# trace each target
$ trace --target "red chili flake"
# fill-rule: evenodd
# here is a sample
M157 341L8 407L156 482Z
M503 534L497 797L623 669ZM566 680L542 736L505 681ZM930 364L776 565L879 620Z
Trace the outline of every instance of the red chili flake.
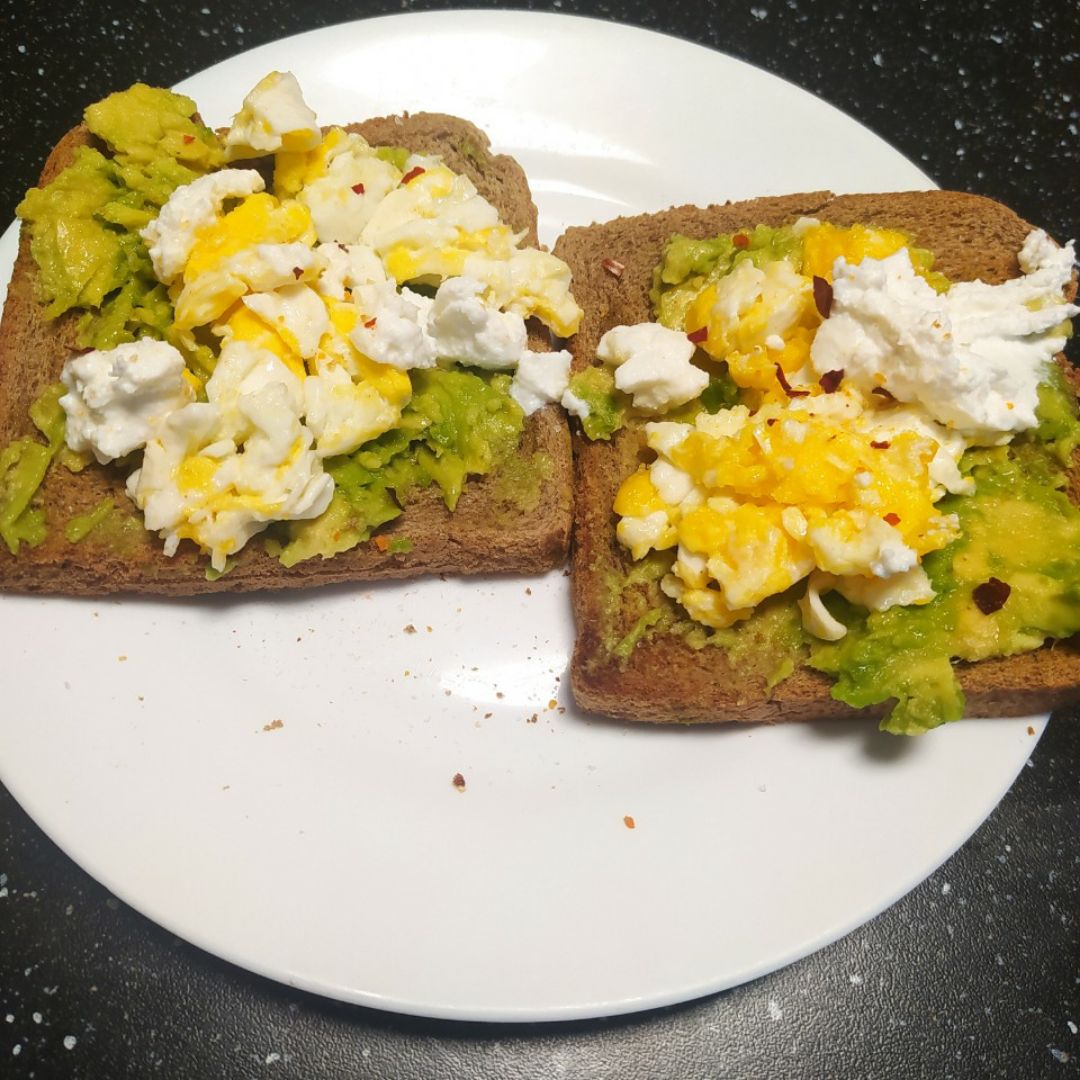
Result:
M704 342L708 337L708 326L703 326L696 330L687 334L687 338L691 343L698 344Z
M883 520L894 527L900 523L901 519L895 512L885 514Z
M829 317L833 300L833 287L826 279L815 275L812 282L814 300L816 308L823 319Z
M303 275L303 269L299 267L292 267L292 273L296 279L300 279Z
M401 185L407 184L412 180L426 172L426 169L420 166L416 166L407 172L402 178L400 182Z
M896 399L894 395L883 386L879 386L872 389L871 393L882 397L890 401L895 401Z
M195 141L195 136L188 134L182 135L182 140L185 145L190 144Z
M465 790L466 784L464 777L461 773L456 773L452 779L452 784L459 792Z
M777 417L771 417L766 420L767 427L774 425L777 421Z
M377 323L377 317L373 317L367 321L363 324L365 328L370 329L374 328Z
M620 278L625 270L625 265L619 261L611 258L606 258L601 261L601 268L615 278Z
M819 384L825 393L833 393L838 389L844 376L844 369L837 369L825 372L819 380Z
M629 815L624 815L623 822L626 828L631 830L636 828L636 822L633 816Z
M1011 592L1011 585L991 576L987 581L975 587L972 594L975 604L983 614L988 615L1000 610L1004 605Z
M733 245L738 248L746 248L749 244L749 237L741 233L733 235L732 239Z
M365 192L365 186L361 181L351 186L353 187L351 189L356 195L363 195Z
M870 446L875 449L882 450L888 449L892 443L884 439L883 441L871 441Z
M810 392L807 390L801 390L793 389L788 382L784 371L780 363L776 363L774 366L776 373L777 379L785 393L790 397L797 397L808 396Z

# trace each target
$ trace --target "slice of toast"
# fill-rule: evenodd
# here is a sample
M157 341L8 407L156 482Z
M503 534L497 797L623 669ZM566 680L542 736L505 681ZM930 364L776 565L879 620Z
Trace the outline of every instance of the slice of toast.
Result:
M571 669L573 695L581 707L612 718L660 722L695 722L804 720L884 714L887 704L857 711L830 697L831 678L803 666L771 690L732 667L726 652L717 648L695 649L676 633L645 634L628 655L616 655L611 646L632 631L637 610L626 595L612 594L612 582L625 583L631 556L615 537L614 496L623 480L639 466L646 445L639 425L620 430L610 442L592 442L575 430L575 530L572 557L573 603L578 631ZM936 192L841 196L816 192L698 208L688 206L566 231L553 250L572 267L576 298L586 311L580 331L572 343L575 373L593 362L600 337L613 326L651 320L650 284L667 240L676 232L702 239L762 224L780 226L807 214L838 225L861 223L902 229L936 254L935 266L952 280L982 279L993 284L1020 274L1016 255L1031 226L1002 205L985 198L960 193ZM1080 637L1012 657L956 666L970 716L1020 715L1053 709L1080 696ZM1080 463L1072 469L1071 498L1080 503ZM625 589L641 589L631 581Z
M95 595L119 591L165 595L285 588L359 580L410 577L434 573L536 573L562 564L568 548L571 520L572 481L569 432L561 410L552 404L527 419L517 457L492 474L468 480L454 512L448 511L435 485L409 499L400 518L379 530L380 544L370 541L327 560L316 556L288 569L264 552L259 536L248 543L229 572L215 581L206 580L207 558L185 541L173 558L163 555L159 538L125 521L125 528L96 529L75 545L65 538L64 523L111 497L126 515L142 520L124 492L125 473L116 468L91 465L77 475L54 463L39 495L48 519L47 539L35 549L24 546L14 558L0 545L0 590ZM75 312L50 322L35 296L35 267L24 227L0 330L0 446L34 431L26 410L43 388L58 379L63 363L74 351ZM471 123L452 116L420 113L377 118L347 126L375 145L401 146L415 152L440 155L451 170L467 175L510 227L526 233L525 244L537 245L537 213L523 169L512 157L492 154L487 136ZM94 141L81 125L62 138L43 168L42 185L68 165L77 147ZM547 331L529 321L529 349L548 349Z

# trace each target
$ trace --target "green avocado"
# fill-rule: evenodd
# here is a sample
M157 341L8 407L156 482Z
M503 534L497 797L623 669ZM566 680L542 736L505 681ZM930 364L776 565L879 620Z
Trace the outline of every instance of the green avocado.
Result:
M108 348L143 336L162 337L172 320L172 307L165 289L154 277L146 245L137 233L156 216L175 188L220 165L224 156L214 133L193 119L196 105L190 98L138 83L87 108L84 119L90 131L110 149L110 157L86 145L76 150L73 162L43 188L31 188L15 211L29 228L31 253L38 267L38 292L50 319L73 309L82 310L77 339L83 347Z
M654 270L651 296L657 321L670 328L680 330L684 329L685 312L704 286L729 274L738 263L749 260L760 269L770 262L785 259L798 268L802 261L803 243L791 226L773 227L759 225L751 230L700 240L677 234L670 239L664 250L662 261Z
M287 567L316 556L328 558L369 539L375 529L401 515L401 504L413 492L436 483L449 510L455 509L466 477L491 473L516 452L525 421L521 409L509 395L510 377L460 369L432 369L410 371L413 393L398 426L360 447L353 454L327 460L324 466L335 482L335 493L326 512L315 520L287 523L267 543L268 550Z
M582 420L583 431L590 440L609 440L615 432L624 426L630 402L629 397L615 389L613 373L610 368L590 366L571 378L568 390L587 404L589 412Z
M1063 456L1080 442L1080 420L1057 368L1040 389L1039 426L1007 447L967 451L961 467L976 480L975 494L947 497L938 505L943 513L957 513L962 534L953 544L924 558L924 566L937 595L929 604L867 614L830 595L829 609L849 627L847 636L835 643L813 642L809 665L837 677L832 696L856 707L897 700L881 727L896 734L917 734L962 716L965 702L951 661L975 661L1033 650L1050 638L1064 638L1080 631L1080 511L1064 492Z
M29 408L30 418L45 440L44 444L32 436L17 439L0 451L0 537L12 555L17 555L22 542L33 548L45 540L46 524L44 510L31 504L53 459L63 446L65 433L66 419L58 400L66 390L61 382L47 387Z
M95 530L100 527L115 509L115 504L112 498L107 497L85 514L75 516L70 519L65 527L65 537L71 543L79 543Z

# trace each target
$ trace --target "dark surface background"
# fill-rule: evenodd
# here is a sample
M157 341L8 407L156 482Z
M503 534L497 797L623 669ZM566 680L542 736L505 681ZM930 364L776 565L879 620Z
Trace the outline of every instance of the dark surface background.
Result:
M697 1002L631 1017L558 1025L483 1026L402 1018L326 1001L247 974L174 938L115 899L65 857L0 788L0 1077L283 1077L838 1077L1068 1077L1080 1075L1080 784L1080 716L1056 716L1011 792L966 846L923 885L873 922L812 957L747 986ZM553 0L548 4L495 5L596 15L676 34L750 61L817 94L863 122L922 166L940 185L994 195L1063 241L1080 233L1075 181L1080 158L1080 15L1074 3L957 2L945 4L779 0L604 4ZM0 211L6 221L52 145L91 101L138 79L165 86L244 49L299 31L370 15L461 6L443 3L289 3L271 0L244 7L205 0L60 4L0 2L4 72L0 108ZM888 806L854 810L887 814Z

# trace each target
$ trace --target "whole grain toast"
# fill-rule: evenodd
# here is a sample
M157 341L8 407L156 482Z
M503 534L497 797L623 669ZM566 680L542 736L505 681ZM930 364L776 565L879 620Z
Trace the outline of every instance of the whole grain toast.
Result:
M400 517L379 530L379 542L370 541L328 559L314 557L288 569L265 553L258 537L247 544L228 573L212 582L206 578L207 558L186 540L173 558L164 556L157 536L138 528L94 530L77 544L65 539L64 523L111 498L128 516L141 519L124 492L125 473L117 468L92 465L76 474L54 464L37 498L47 513L48 537L36 548L23 547L14 558L0 545L0 590L95 595L118 592L172 595L284 588L442 573L536 573L560 565L567 554L571 522L571 466L569 432L561 410L552 404L527 418L517 457L489 476L468 479L454 513L447 510L436 486L410 496ZM29 250L28 230L24 227L0 330L0 446L34 431L26 410L44 387L58 379L64 361L75 351L74 331L77 312L48 321L35 294L36 269ZM537 213L524 171L512 157L492 154L487 136L467 120L440 114L419 113L370 119L347 127L375 145L402 146L414 152L439 155L453 171L466 174L514 230L526 232L525 244L537 245ZM81 124L62 138L47 161L39 181L46 184L70 162L77 147L96 142ZM529 348L539 351L549 348L547 331L529 321Z
M803 666L769 692L763 679L748 679L744 670L735 671L725 650L709 647L695 649L676 633L646 634L627 655L616 655L610 644L631 632L637 611L628 594L612 594L613 581L629 591L642 588L626 577L631 556L616 539L613 499L621 483L649 455L640 425L619 430L610 442L591 442L577 429L573 434L575 469L575 525L571 567L577 634L571 669L572 690L580 707L616 719L662 722L776 721L883 715L887 705L857 711L830 697L831 678ZM600 337L613 326L651 320L650 284L666 242L675 232L702 239L762 224L777 226L807 215L839 225L862 223L902 229L936 254L935 267L954 280L982 279L993 284L1020 274L1016 255L1031 226L1002 205L982 197L948 191L837 196L825 191L702 207L689 206L567 230L555 245L555 253L571 266L577 299L586 313L572 346L575 373L593 362ZM1053 709L1080 697L1080 635L1025 654L956 666L970 716L1020 715ZM1080 459L1074 459L1069 495L1080 504ZM1078 380L1061 356L1074 389Z

